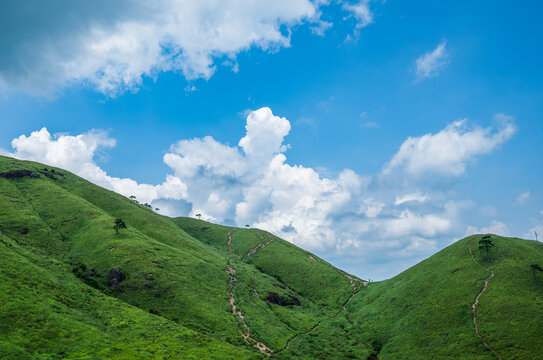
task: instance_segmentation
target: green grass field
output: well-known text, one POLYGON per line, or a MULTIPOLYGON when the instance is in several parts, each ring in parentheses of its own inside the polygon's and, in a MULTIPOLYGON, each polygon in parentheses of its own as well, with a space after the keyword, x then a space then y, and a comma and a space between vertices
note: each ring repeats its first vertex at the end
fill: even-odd
POLYGON ((467 248, 469 243, 478 261, 495 272, 479 301, 477 320, 481 335, 505 359, 543 359, 543 273, 535 282, 529 266, 536 263, 543 265, 543 243, 492 235, 491 264, 477 248, 481 236, 473 236, 459 241, 392 279, 364 286, 361 280, 347 274, 314 255, 262 230, 231 228, 195 219, 164 217, 122 196, 94 185, 64 170, 0 156, 0 173, 16 170, 28 170, 27 176, 0 179, 0 359, 251 359, 268 358, 253 345, 260 343, 271 349, 271 357, 282 359, 490 359, 498 357, 484 346, 474 330, 472 304, 490 273, 474 262, 467 248), (117 234, 112 226, 116 218, 122 218, 128 226, 117 234), (116 285, 108 278, 115 268, 124 275, 116 285))

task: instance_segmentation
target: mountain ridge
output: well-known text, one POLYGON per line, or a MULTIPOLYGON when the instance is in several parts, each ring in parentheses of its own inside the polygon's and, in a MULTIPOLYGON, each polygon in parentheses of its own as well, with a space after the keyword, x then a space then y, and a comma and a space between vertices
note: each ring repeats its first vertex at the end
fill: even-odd
POLYGON ((492 276, 475 261, 485 262, 480 253, 470 248, 482 235, 474 235, 458 241, 391 279, 370 284, 333 266, 320 258, 263 230, 228 227, 190 218, 166 218, 114 192, 103 189, 64 170, 37 163, 0 157, 0 249, 3 261, 0 267, 0 301, 6 305, 0 312, 0 328, 5 335, 0 341, 3 358, 246 358, 409 359, 426 358, 505 359, 542 358, 538 351, 542 341, 528 329, 543 328, 542 300, 543 283, 525 275, 522 269, 543 259, 543 245, 537 242, 490 235, 498 250, 492 253, 492 276), (112 226, 116 218, 122 218, 128 226, 116 234, 112 226), (475 314, 482 338, 478 337, 474 325, 475 314), (485 340, 498 355, 485 347, 485 340))

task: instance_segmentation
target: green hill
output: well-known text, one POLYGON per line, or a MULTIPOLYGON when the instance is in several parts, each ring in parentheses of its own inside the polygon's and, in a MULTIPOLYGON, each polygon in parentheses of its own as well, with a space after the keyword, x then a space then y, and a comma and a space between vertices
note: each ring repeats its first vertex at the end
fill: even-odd
POLYGON ((536 263, 543 264, 543 245, 538 242, 492 236, 491 261, 488 265, 478 249, 479 235, 463 239, 392 279, 367 286, 365 282, 336 268, 314 255, 262 230, 225 227, 190 218, 167 218, 123 196, 94 185, 64 170, 35 163, 0 157, 0 356, 4 359, 182 359, 306 358, 331 359, 357 358, 362 359, 488 359, 497 358, 474 331, 472 305, 490 274, 484 267, 495 271, 479 299, 477 321, 479 331, 489 346, 504 359, 538 359, 543 342, 540 331, 543 327, 543 277, 535 282, 528 266, 536 263), (119 217, 128 225, 117 234, 112 225, 119 217), (468 243, 473 251, 477 264, 468 252, 468 243))
POLYGON ((530 271, 530 264, 543 263, 543 244, 538 242, 491 235, 495 247, 490 250, 491 263, 487 263, 486 255, 478 250, 478 241, 484 236, 474 235, 455 243, 390 280, 372 284, 354 296, 343 316, 327 321, 311 334, 312 338, 298 343, 293 350, 298 355, 321 356, 325 353, 327 358, 359 358, 356 342, 348 347, 339 355, 329 349, 339 339, 355 339, 359 342, 372 345, 373 351, 366 356, 377 355, 379 359, 498 359, 497 355, 483 345, 482 339, 475 334, 472 306, 476 298, 480 294, 477 310, 477 322, 479 331, 489 346, 503 359, 543 359, 541 330, 543 326, 543 276, 535 282, 530 271), (482 292, 486 278, 488 282, 486 290, 482 292), (474 254, 474 259, 470 254, 468 245, 474 254), (486 268, 494 272, 493 277, 486 268))

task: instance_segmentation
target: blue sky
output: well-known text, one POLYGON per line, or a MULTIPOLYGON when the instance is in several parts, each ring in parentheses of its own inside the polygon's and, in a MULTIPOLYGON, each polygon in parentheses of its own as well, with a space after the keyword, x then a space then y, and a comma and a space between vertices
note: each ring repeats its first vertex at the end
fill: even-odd
POLYGON ((51 163, 68 169, 123 194, 135 194, 161 208, 164 214, 187 216, 199 212, 213 222, 264 227, 364 278, 381 279, 394 275, 470 232, 491 232, 532 238, 534 230, 543 235, 543 145, 543 63, 542 3, 534 1, 519 5, 513 2, 374 1, 342 2, 278 1, 272 4, 237 1, 159 1, 151 11, 141 2, 97 2, 91 11, 81 5, 59 0, 42 9, 9 1, 0 4, 0 51, 5 54, 0 62, 0 149, 8 155, 51 163))

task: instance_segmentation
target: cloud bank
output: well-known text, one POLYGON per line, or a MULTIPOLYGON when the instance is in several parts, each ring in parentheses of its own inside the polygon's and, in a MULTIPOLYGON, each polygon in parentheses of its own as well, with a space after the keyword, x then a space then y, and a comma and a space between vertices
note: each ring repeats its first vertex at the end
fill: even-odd
POLYGON ((114 95, 124 91, 137 89, 144 77, 154 77, 164 71, 180 71, 188 79, 209 78, 216 69, 215 59, 223 57, 234 59, 239 52, 255 47, 265 50, 271 50, 290 46, 290 33, 295 25, 309 21, 315 21, 319 4, 308 0, 249 1, 245 0, 198 0, 114 1, 98 0, 90 2, 62 0, 29 3, 14 1, 0 2, 0 31, 11 36, 0 36, 0 48, 3 54, 0 63, 0 86, 9 89, 17 89, 37 94, 46 93, 56 88, 76 83, 87 83, 106 94, 114 95))
MULTIPOLYGON (((98 149, 114 146, 116 142, 103 132, 93 131, 79 135, 51 135, 45 128, 12 140, 13 151, 9 156, 37 161, 67 169, 95 183, 127 196, 134 195, 141 201, 160 208, 163 214, 173 216, 202 215, 203 219, 226 224, 242 226, 246 224, 268 230, 304 248, 324 254, 342 254, 356 259, 360 263, 389 259, 419 259, 432 253, 442 244, 462 235, 466 227, 462 220, 462 211, 471 206, 469 201, 448 199, 442 192, 420 183, 417 177, 426 172, 442 178, 458 177, 463 174, 473 158, 491 152, 513 135, 515 126, 509 122, 496 129, 467 128, 464 121, 452 123, 440 132, 407 139, 379 174, 362 175, 346 168, 335 176, 321 176, 315 169, 288 163, 286 153, 290 147, 285 141, 292 127, 287 119, 276 115, 267 107, 248 113, 245 134, 236 146, 225 145, 210 137, 180 140, 171 146, 162 159, 171 171, 159 185, 140 184, 131 179, 123 179, 109 176, 94 161, 98 149), (412 191, 406 191, 404 185, 410 182, 412 191)), ((503 234, 507 231, 503 224, 494 221, 490 228, 503 234)))
MULTIPOLYGON (((309 24, 314 34, 322 35, 334 24, 320 19, 322 14, 321 7, 329 5, 329 0, 285 0, 263 1, 239 0, 158 0, 154 1, 132 0, 97 0, 90 2, 65 0, 35 1, 34 2, 0 1, 0 34, 10 34, 0 37, 0 90, 21 91, 36 95, 47 95, 66 86, 88 85, 109 96, 115 96, 126 91, 137 91, 145 78, 155 78, 165 72, 181 72, 187 80, 200 78, 209 79, 217 69, 217 63, 231 64, 237 72, 236 55, 253 48, 272 52, 284 47, 289 47, 291 34, 299 24, 309 24)), ((367 0, 346 5, 342 8, 356 19, 356 28, 367 26, 373 19, 367 0)))

